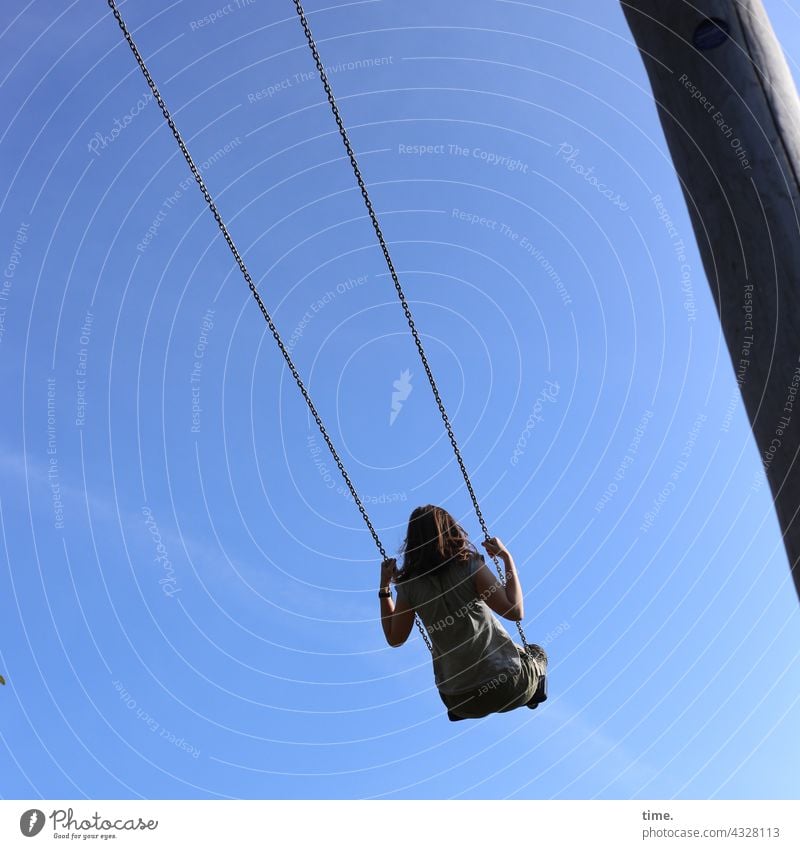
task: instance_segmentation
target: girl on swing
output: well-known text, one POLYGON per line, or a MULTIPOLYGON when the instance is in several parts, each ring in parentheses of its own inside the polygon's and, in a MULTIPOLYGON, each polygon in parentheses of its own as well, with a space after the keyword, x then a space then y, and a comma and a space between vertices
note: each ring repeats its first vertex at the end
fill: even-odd
POLYGON ((541 647, 530 644, 530 654, 513 642, 491 611, 508 620, 517 621, 523 619, 523 596, 513 557, 498 538, 492 538, 482 542, 488 554, 499 557, 505 565, 506 584, 498 581, 456 520, 442 507, 427 505, 415 509, 411 514, 403 547, 403 567, 398 571, 395 558, 386 559, 381 565, 380 599, 382 627, 389 646, 400 646, 406 641, 413 627, 415 614, 419 615, 428 633, 433 649, 433 667, 436 686, 452 721, 483 717, 496 712, 505 712, 523 706, 533 708, 546 699, 545 677, 548 657, 541 647), (390 585, 394 580, 398 598, 393 601, 390 585))

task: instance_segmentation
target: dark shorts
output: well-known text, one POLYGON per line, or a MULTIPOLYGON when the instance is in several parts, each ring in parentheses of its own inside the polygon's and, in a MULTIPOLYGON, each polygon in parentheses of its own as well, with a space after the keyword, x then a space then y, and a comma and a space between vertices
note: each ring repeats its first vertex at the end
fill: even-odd
POLYGON ((523 648, 517 646, 521 661, 521 667, 518 673, 502 673, 475 690, 462 693, 452 694, 440 693, 441 698, 448 710, 448 717, 452 720, 484 717, 492 713, 505 712, 527 705, 533 700, 540 682, 546 673, 548 660, 545 651, 535 644, 529 644, 533 654, 526 653, 523 648))

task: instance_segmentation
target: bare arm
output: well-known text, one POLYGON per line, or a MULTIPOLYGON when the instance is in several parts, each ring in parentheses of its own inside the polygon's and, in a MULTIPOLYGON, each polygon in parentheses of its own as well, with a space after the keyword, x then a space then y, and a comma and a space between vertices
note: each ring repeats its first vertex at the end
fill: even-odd
MULTIPOLYGON (((381 621, 384 634, 388 644, 393 647, 399 646, 406 642, 413 627, 414 621, 414 610, 408 606, 404 598, 399 598, 396 604, 392 596, 380 598, 381 621)), ((391 579, 396 573, 396 560, 388 559, 382 564, 380 587, 381 591, 389 589, 391 579)))
POLYGON ((484 546, 489 554, 500 558, 505 568, 505 586, 500 582, 485 563, 477 571, 475 577, 477 591, 479 595, 493 611, 502 617, 512 621, 518 621, 524 618, 524 607, 522 590, 515 564, 512 556, 499 539, 495 537, 483 542, 484 546))

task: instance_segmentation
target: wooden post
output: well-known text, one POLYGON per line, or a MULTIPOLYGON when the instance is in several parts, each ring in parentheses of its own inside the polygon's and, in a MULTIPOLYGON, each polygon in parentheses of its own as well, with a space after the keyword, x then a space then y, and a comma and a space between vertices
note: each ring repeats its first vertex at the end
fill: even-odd
POLYGON ((742 396, 774 500, 796 588, 800 592, 800 290, 800 99, 761 0, 624 0, 621 4, 649 77, 662 126, 683 192, 742 396))

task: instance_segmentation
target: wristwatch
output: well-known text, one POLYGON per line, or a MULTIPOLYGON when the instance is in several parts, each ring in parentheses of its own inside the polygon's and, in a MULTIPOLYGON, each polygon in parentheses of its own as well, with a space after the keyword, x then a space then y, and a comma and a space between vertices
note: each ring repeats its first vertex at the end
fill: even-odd
POLYGON ((378 593, 379 598, 392 598, 392 593, 390 587, 385 589, 380 589, 378 593))

